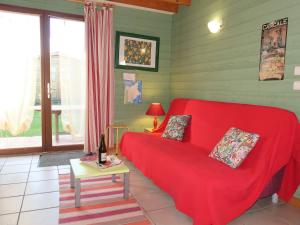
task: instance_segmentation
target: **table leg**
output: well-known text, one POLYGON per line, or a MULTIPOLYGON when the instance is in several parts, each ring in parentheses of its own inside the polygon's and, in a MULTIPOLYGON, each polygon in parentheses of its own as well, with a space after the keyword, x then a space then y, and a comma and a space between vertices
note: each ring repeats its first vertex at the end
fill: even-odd
POLYGON ((74 173, 72 167, 70 167, 70 184, 71 188, 74 188, 75 186, 75 180, 74 173))
POLYGON ((127 172, 129 173, 124 173, 124 199, 128 199, 129 197, 129 174, 131 173, 127 172))
POLYGON ((75 207, 80 207, 80 179, 78 178, 76 179, 75 180, 75 207))
POLYGON ((57 143, 59 140, 59 117, 58 119, 59 115, 58 113, 55 113, 55 125, 56 133, 55 134, 57 143))
POLYGON ((112 176, 112 182, 114 182, 115 184, 116 180, 116 175, 114 173, 112 176))
POLYGON ((116 132, 116 141, 115 139, 116 145, 116 155, 120 154, 119 153, 119 140, 118 142, 119 138, 119 130, 117 127, 116 132))

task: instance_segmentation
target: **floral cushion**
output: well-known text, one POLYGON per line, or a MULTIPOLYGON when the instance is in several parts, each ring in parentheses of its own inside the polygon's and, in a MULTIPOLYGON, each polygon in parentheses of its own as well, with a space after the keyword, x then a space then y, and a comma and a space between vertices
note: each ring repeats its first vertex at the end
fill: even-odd
POLYGON ((209 155, 210 157, 218 160, 224 163, 233 168, 237 168, 245 159, 249 153, 254 147, 259 138, 259 134, 248 133, 237 128, 231 127, 225 134, 221 141, 217 144, 213 150, 209 155))
POLYGON ((165 129, 163 134, 162 135, 163 138, 166 138, 181 141, 183 140, 185 128, 186 128, 188 124, 191 117, 190 115, 173 115, 175 116, 171 116, 165 129))

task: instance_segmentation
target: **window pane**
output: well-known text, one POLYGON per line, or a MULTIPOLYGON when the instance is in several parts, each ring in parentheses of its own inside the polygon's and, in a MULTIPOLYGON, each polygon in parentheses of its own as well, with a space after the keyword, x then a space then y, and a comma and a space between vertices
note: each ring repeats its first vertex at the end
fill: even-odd
POLYGON ((51 81, 52 123, 53 145, 82 144, 84 136, 85 104, 85 86, 86 80, 85 57, 84 22, 80 21, 55 18, 50 18, 50 42, 51 64, 51 81))
POLYGON ((40 91, 40 78, 41 74, 40 61, 40 16, 33 15, 0 11, 0 27, 1 31, 0 40, 0 127, 0 149, 24 147, 34 147, 41 146, 41 123, 40 100, 41 96, 40 91))

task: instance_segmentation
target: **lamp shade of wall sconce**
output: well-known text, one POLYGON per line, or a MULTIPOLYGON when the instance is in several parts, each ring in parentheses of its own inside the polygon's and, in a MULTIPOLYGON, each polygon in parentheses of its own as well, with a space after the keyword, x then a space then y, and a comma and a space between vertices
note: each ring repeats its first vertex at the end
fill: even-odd
POLYGON ((161 116, 165 115, 165 112, 161 104, 162 103, 153 103, 151 104, 150 104, 147 111, 146 110, 146 115, 153 116, 154 116, 153 125, 153 129, 154 131, 157 127, 157 116, 161 116))
POLYGON ((218 20, 213 20, 209 22, 208 22, 207 26, 211 33, 217 33, 221 30, 222 26, 222 21, 218 20))

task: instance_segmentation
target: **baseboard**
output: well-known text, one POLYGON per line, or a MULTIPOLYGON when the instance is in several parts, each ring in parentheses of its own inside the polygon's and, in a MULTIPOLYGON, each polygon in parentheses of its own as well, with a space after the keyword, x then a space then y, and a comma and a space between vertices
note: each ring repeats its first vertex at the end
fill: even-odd
POLYGON ((300 208, 300 199, 295 197, 292 197, 290 201, 289 200, 289 204, 295 207, 300 208))

